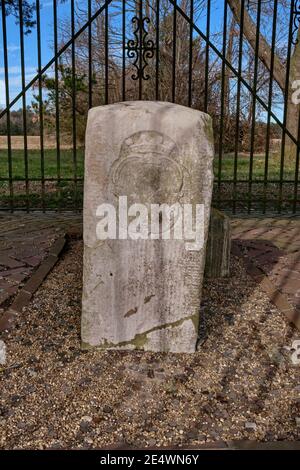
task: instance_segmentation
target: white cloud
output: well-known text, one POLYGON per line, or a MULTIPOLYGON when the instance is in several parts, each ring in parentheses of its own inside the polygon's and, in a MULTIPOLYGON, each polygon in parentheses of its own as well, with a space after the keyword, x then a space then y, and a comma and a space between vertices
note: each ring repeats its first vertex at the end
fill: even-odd
MULTIPOLYGON (((12 66, 8 68, 9 75, 17 75, 21 76, 21 67, 19 66, 12 66)), ((28 66, 30 67, 25 67, 25 73, 28 74, 35 74, 37 71, 37 67, 36 67, 28 66)), ((5 71, 4 67, 0 67, 0 75, 4 75, 5 71)))
MULTIPOLYGON (((21 88, 22 79, 20 74, 19 76, 14 76, 9 78, 9 83, 10 89, 13 89, 17 87, 21 88)), ((26 74, 25 77, 25 83, 27 83, 32 80, 32 78, 36 75, 32 74, 26 74)))
POLYGON ((15 52, 19 50, 20 50, 20 46, 16 44, 9 44, 7 48, 8 52, 15 52))
MULTIPOLYGON (((7 51, 10 52, 14 53, 15 52, 20 50, 20 46, 16 44, 11 44, 7 46, 7 51)), ((3 52, 3 46, 0 46, 0 51, 3 52)))
POLYGON ((53 1, 46 1, 42 3, 41 6, 43 8, 53 7, 53 1))
POLYGON ((5 81, 0 79, 0 105, 1 107, 5 107, 6 100, 5 91, 5 81))
MULTIPOLYGON (((9 78, 9 96, 11 101, 20 93, 22 88, 21 77, 20 75, 16 75, 9 78)), ((0 77, 0 107, 6 107, 6 99, 5 80, 0 77)), ((33 92, 30 88, 26 94, 27 103, 30 104, 32 97, 33 92)), ((31 74, 25 75, 25 82, 26 84, 31 81, 31 80, 35 75, 31 74)), ((20 99, 13 107, 13 109, 18 109, 21 105, 20 99)))

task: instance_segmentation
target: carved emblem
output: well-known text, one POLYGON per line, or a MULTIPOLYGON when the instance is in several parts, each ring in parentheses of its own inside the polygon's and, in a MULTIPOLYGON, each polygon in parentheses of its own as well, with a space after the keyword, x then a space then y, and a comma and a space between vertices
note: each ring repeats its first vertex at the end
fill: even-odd
POLYGON ((154 131, 141 131, 130 136, 122 142, 119 158, 112 164, 110 179, 113 186, 112 191, 116 196, 127 195, 131 202, 146 203, 155 203, 159 204, 166 203, 174 203, 179 201, 184 179, 184 169, 178 161, 178 149, 174 141, 164 134, 154 131))

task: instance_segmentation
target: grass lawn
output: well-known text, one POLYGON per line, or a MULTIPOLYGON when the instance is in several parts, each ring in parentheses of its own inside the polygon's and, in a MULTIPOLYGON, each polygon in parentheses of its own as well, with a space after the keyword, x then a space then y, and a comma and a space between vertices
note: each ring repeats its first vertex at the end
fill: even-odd
MULTIPOLYGON (((59 185, 55 182, 46 182, 44 194, 44 205, 49 208, 64 207, 66 202, 71 206, 76 198, 78 208, 82 202, 82 184, 75 185, 71 182, 61 181, 59 185)), ((25 189, 25 183, 14 182, 14 200, 16 206, 24 207, 26 203, 33 207, 40 207, 42 198, 40 181, 30 183, 27 197, 25 189)), ((60 157, 60 176, 62 180, 74 178, 73 149, 62 149, 60 157)), ((44 153, 44 178, 49 179, 57 179, 58 175, 57 168, 57 154, 56 149, 46 149, 44 153)), ((28 150, 28 179, 41 179, 41 155, 40 150, 28 150)), ((12 150, 12 166, 13 178, 17 180, 25 177, 24 150, 12 150)), ((234 154, 225 154, 222 159, 222 167, 221 180, 233 181, 234 175, 234 154)), ((238 158, 237 173, 237 180, 247 181, 249 177, 250 157, 245 154, 240 154, 238 158)), ((252 180, 263 181, 265 168, 265 154, 254 155, 252 180)), ((280 181, 280 156, 272 154, 269 158, 268 180, 280 181)), ((9 178, 7 150, 0 150, 0 178, 9 178)), ((295 177, 295 161, 286 160, 282 179, 294 181, 295 177)), ((0 181, 0 207, 7 206, 9 202, 9 186, 7 182, 0 181)), ((84 178, 84 149, 80 148, 77 152, 77 178, 84 178)), ((247 184, 243 183, 237 190, 237 199, 245 200, 247 196, 247 184)), ((269 185, 271 193, 267 197, 276 199, 279 185, 274 183, 269 185)), ((285 185, 288 193, 284 196, 291 200, 293 196, 294 184, 285 185)), ((253 192, 256 197, 260 198, 262 185, 254 185, 253 192)), ((225 197, 232 198, 230 194, 232 184, 224 184, 225 197)), ((214 170, 217 181, 219 163, 217 154, 214 164, 214 170)))
MULTIPOLYGON (((62 149, 60 157, 61 178, 73 178, 74 172, 73 149, 62 149)), ((45 178, 57 178, 57 153, 55 149, 48 149, 44 151, 44 174, 45 178)), ((41 155, 40 150, 28 150, 28 170, 29 178, 41 178, 41 155)), ((24 178, 25 174, 24 154, 24 150, 12 150, 12 166, 13 178, 24 178)), ((222 179, 233 179, 234 175, 234 154, 225 154, 222 159, 222 179)), ((265 164, 265 154, 259 154, 254 156, 253 165, 253 179, 260 180, 264 178, 265 164)), ((249 175, 249 168, 250 160, 248 155, 243 154, 238 156, 237 175, 237 179, 248 179, 249 175)), ((276 155, 271 155, 269 159, 269 179, 279 179, 280 175, 280 157, 276 155)), ((8 159, 6 150, 0 150, 0 178, 8 177, 8 159)), ((81 148, 77 150, 77 176, 82 179, 84 172, 84 149, 81 148)), ((284 179, 294 180, 295 174, 295 162, 285 162, 284 175, 284 179)), ((216 156, 214 164, 215 175, 218 176, 218 154, 216 156)))
MULTIPOLYGON (((249 180, 250 157, 245 154, 238 155, 237 174, 237 180, 249 180)), ((265 154, 256 154, 253 159, 253 169, 252 180, 264 180, 265 170, 265 154)), ((234 179, 234 154, 225 154, 222 159, 222 175, 221 179, 232 180, 234 179)), ((280 180, 280 168, 281 160, 279 155, 274 154, 269 156, 268 175, 268 180, 280 180)), ((284 180, 295 180, 295 160, 291 161, 290 159, 285 162, 283 176, 284 180)), ((216 155, 214 166, 215 177, 217 177, 218 173, 219 161, 218 155, 216 155)))
MULTIPOLYGON (((14 194, 13 199, 15 208, 29 208, 70 209, 82 206, 82 183, 75 184, 69 181, 63 181, 63 179, 73 179, 75 174, 75 168, 72 149, 68 150, 62 148, 60 156, 60 177, 62 180, 59 184, 55 181, 46 181, 44 188, 44 195, 40 180, 29 183, 28 193, 27 195, 25 183, 20 181, 25 175, 24 150, 12 150, 12 169, 13 179, 18 180, 13 183, 13 190, 14 194)), ((56 149, 48 149, 44 151, 44 179, 58 179, 57 160, 57 153, 56 149)), ((28 150, 28 178, 33 180, 42 178, 41 163, 41 155, 40 150, 28 150)), ((10 199, 9 186, 8 182, 0 181, 0 207, 4 208, 10 206, 10 199)), ((8 168, 7 150, 0 150, 0 178, 8 178, 9 175, 8 168)), ((84 172, 84 149, 77 149, 77 178, 83 178, 84 172)))
MULTIPOLYGON (((61 178, 74 178, 74 166, 73 151, 72 149, 68 150, 63 149, 60 153, 60 168, 61 178)), ((44 178, 57 178, 57 153, 56 149, 48 149, 44 151, 44 178)), ((40 150, 28 150, 28 173, 29 179, 34 178, 41 178, 41 154, 40 150)), ((24 151, 22 150, 12 150, 12 168, 13 178, 24 178, 25 174, 24 151)), ((7 150, 0 150, 0 178, 8 177, 8 163, 7 150)), ((84 149, 77 149, 77 177, 83 177, 84 149)))

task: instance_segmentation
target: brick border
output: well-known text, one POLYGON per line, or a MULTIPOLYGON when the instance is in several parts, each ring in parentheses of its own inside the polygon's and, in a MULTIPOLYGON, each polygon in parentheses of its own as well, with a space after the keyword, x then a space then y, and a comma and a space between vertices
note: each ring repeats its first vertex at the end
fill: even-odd
POLYGON ((63 249, 66 243, 66 235, 62 235, 56 240, 50 248, 47 256, 41 263, 37 269, 27 281, 23 287, 18 293, 12 303, 2 315, 0 319, 0 333, 4 331, 12 328, 18 315, 22 312, 23 308, 28 305, 33 295, 40 286, 46 277, 56 264, 63 249))
POLYGON ((235 241, 233 239, 232 244, 231 253, 236 256, 237 256, 243 260, 245 268, 247 272, 252 278, 262 289, 268 296, 270 300, 286 317, 289 322, 294 324, 296 328, 300 330, 300 310, 292 306, 285 295, 281 293, 271 281, 266 273, 256 265, 255 261, 249 256, 245 254, 235 241))

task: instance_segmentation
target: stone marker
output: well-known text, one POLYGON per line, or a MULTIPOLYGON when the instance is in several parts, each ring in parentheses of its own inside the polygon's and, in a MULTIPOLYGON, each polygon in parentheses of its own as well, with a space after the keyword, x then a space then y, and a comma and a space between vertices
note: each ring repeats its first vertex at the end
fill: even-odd
POLYGON ((205 277, 208 278, 217 278, 228 277, 230 273, 231 237, 231 232, 230 219, 225 214, 214 208, 212 208, 211 213, 206 252, 205 277))
POLYGON ((84 261, 82 319, 82 348, 98 347, 102 349, 141 349, 146 351, 195 352, 197 342, 202 281, 205 263, 205 248, 209 223, 213 180, 213 136, 210 116, 192 109, 173 104, 160 102, 139 101, 122 103, 94 108, 89 111, 86 140, 84 207, 84 261), (187 225, 185 215, 189 213, 187 207, 192 207, 194 228, 197 214, 202 216, 203 244, 185 232, 182 240, 178 234, 183 221, 184 231, 187 225), (169 217, 173 239, 163 225, 169 217), (114 211, 103 209, 103 204, 110 204, 114 211), (177 208, 170 214, 168 206, 177 208), (107 233, 107 239, 103 240, 103 230, 107 233), (199 205, 205 205, 202 213, 199 205))

